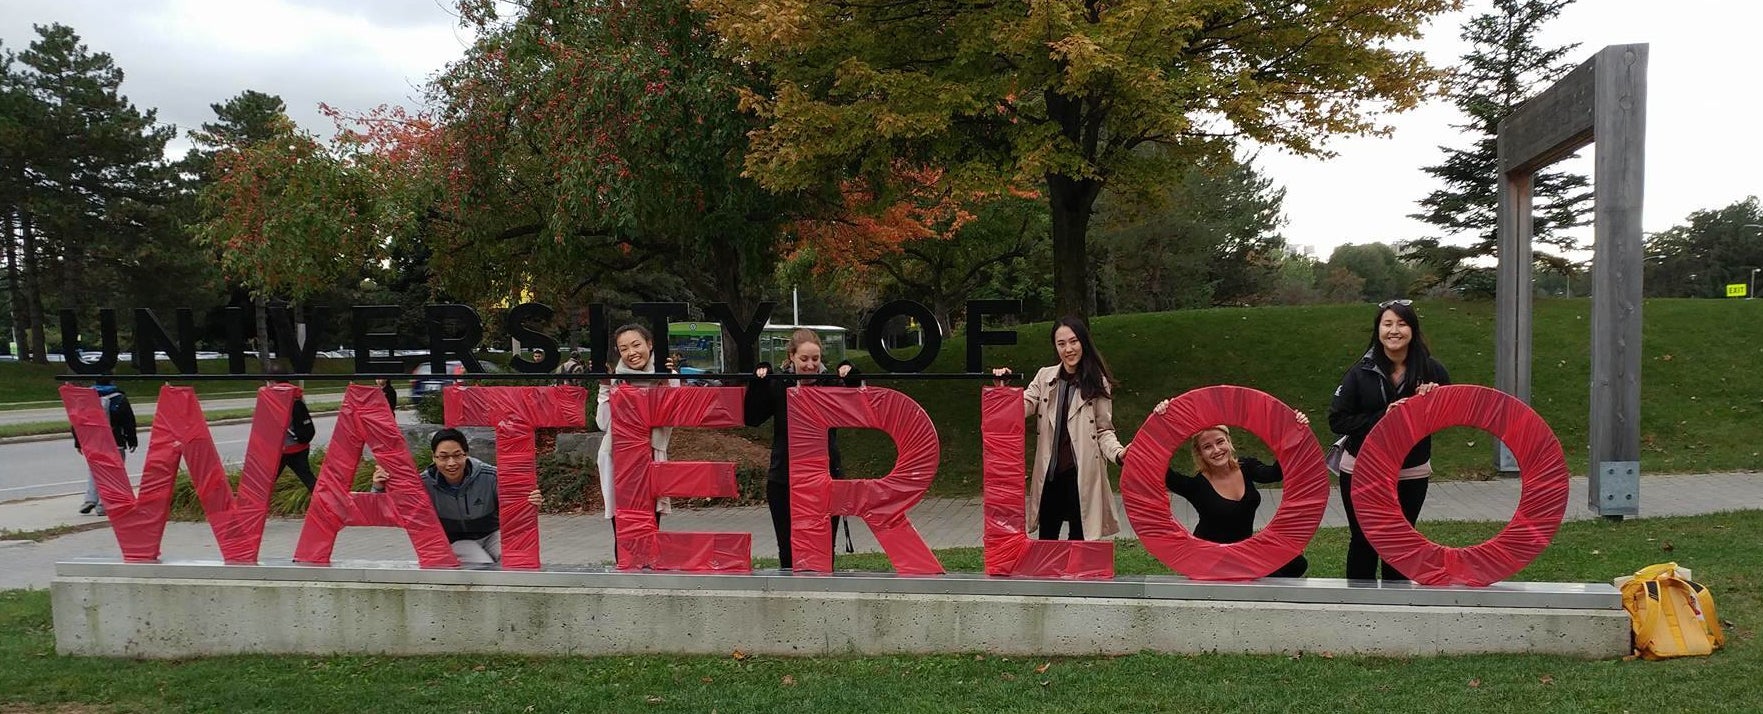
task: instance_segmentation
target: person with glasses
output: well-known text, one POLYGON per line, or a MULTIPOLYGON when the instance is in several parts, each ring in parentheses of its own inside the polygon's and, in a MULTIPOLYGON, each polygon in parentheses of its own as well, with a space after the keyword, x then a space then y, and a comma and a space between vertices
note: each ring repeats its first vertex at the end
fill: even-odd
MULTIPOLYGON (((432 464, 419 473, 453 551, 463 564, 499 563, 501 554, 496 466, 469 457, 469 446, 466 437, 457 429, 443 428, 431 437, 432 464)), ((371 491, 384 492, 388 476, 382 467, 376 466, 372 478, 371 491)), ((542 494, 537 488, 527 494, 527 500, 536 507, 542 505, 542 494)))
MULTIPOLYGON (((1431 356, 1422 332, 1420 320, 1410 300, 1393 300, 1379 303, 1367 351, 1345 374, 1332 399, 1329 412, 1330 431, 1342 437, 1339 483, 1344 509, 1348 517, 1350 536, 1346 565, 1348 580, 1377 580, 1381 565, 1382 580, 1403 581, 1410 579, 1385 562, 1381 561, 1361 529, 1351 499, 1351 482, 1354 463, 1366 436, 1386 414, 1440 386, 1452 383, 1444 366, 1431 356)), ((1430 474, 1430 438, 1422 438, 1403 459, 1398 476, 1397 497, 1406 521, 1416 523, 1427 492, 1430 474)))

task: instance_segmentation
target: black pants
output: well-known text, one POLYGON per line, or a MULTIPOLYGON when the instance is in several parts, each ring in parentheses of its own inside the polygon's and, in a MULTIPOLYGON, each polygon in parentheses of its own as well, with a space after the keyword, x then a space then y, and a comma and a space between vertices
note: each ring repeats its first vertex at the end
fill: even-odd
POLYGON ((1300 554, 1291 561, 1277 570, 1266 577, 1304 577, 1308 568, 1308 563, 1306 557, 1300 554))
POLYGON ((1082 514, 1079 498, 1076 469, 1072 468, 1055 474, 1043 484, 1039 512, 1040 540, 1058 540, 1062 524, 1069 523, 1068 535, 1070 540, 1083 540, 1082 514))
POLYGON ((316 478, 311 467, 309 459, 310 450, 304 450, 294 453, 283 453, 281 461, 281 469, 278 469, 278 478, 282 469, 291 469, 298 479, 302 482, 309 492, 315 490, 316 478))
MULTIPOLYGON (((1339 478, 1342 500, 1349 522, 1350 538, 1346 562, 1346 577, 1351 580, 1376 580, 1381 563, 1382 580, 1405 581, 1411 579, 1380 559, 1362 531, 1353 506, 1351 494, 1351 473, 1342 472, 1339 478)), ((1398 480, 1397 489, 1398 500, 1405 519, 1411 525, 1416 523, 1426 496, 1429 480, 1424 478, 1398 480)))
MULTIPOLYGON (((780 569, 793 569, 793 551, 791 545, 790 500, 788 483, 768 479, 766 486, 766 496, 778 547, 780 569)), ((841 520, 839 516, 831 516, 831 543, 836 551, 837 535, 841 520)))
MULTIPOLYGON (((611 520, 614 537, 614 562, 616 563, 618 556, 617 523, 616 517, 611 520)), ((655 521, 658 528, 662 514, 659 510, 655 512, 655 521)))

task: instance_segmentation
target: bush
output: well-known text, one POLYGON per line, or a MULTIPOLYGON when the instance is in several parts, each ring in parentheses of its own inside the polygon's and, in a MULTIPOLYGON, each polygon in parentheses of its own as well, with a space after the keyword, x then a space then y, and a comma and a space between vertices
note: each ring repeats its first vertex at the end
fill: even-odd
MULTIPOLYGON (((311 495, 291 470, 283 469, 277 479, 271 494, 268 512, 271 517, 299 517, 305 514, 311 495)), ((172 520, 189 521, 205 520, 205 515, 187 470, 181 469, 174 483, 174 492, 170 511, 172 520)), ((365 490, 369 487, 375 463, 371 458, 363 458, 356 471, 353 490, 365 490)), ((326 453, 325 448, 314 448, 310 455, 314 474, 321 473, 326 453)), ((228 486, 236 491, 243 469, 228 470, 228 486)), ((427 460, 427 453, 418 453, 417 458, 419 464, 427 460)))
POLYGON ((443 400, 439 395, 435 394, 414 401, 414 409, 421 422, 431 424, 445 424, 443 400))

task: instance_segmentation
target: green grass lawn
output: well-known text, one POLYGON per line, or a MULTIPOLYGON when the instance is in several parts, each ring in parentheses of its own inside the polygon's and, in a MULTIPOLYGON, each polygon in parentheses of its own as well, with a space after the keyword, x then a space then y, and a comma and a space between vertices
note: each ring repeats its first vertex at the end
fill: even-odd
MULTIPOLYGON (((68 422, 64 420, 56 422, 32 422, 28 423, 0 425, 0 438, 52 434, 66 434, 69 430, 68 422)), ((203 413, 207 420, 211 422, 250 417, 254 412, 253 407, 232 409, 208 410, 203 413)), ((137 428, 143 432, 150 430, 153 419, 150 415, 138 420, 137 428)), ((314 413, 324 413, 323 408, 314 413)), ((147 435, 142 433, 143 439, 147 435)))
MULTIPOLYGON (((1730 621, 1728 648, 1711 657, 1669 661, 1588 661, 1556 656, 1494 655, 1414 658, 1362 657, 1309 651, 1301 656, 1180 655, 1026 658, 975 653, 923 656, 789 658, 714 656, 551 658, 504 656, 408 657, 228 657, 162 662, 55 656, 48 598, 41 590, 0 593, 0 711, 530 712, 603 711, 705 712, 1066 712, 1213 711, 1304 712, 1314 711, 1479 712, 1755 711, 1763 702, 1755 692, 1763 667, 1756 632, 1763 608, 1763 511, 1697 517, 1565 524, 1554 545, 1518 579, 1599 582, 1658 561, 1677 560, 1714 591, 1723 619, 1730 621)), ((1308 552, 1317 576, 1340 576, 1345 534, 1332 528, 1321 533, 1308 552)), ((1499 524, 1422 524, 1428 535, 1445 542, 1468 542, 1493 532, 1499 524)), ((1117 560, 1121 573, 1168 573, 1135 545, 1122 542, 1117 560)), ((963 570, 980 567, 977 550, 943 551, 945 565, 963 570)), ((840 556, 840 568, 880 567, 880 558, 840 556)))
MULTIPOLYGON (((57 363, 45 365, 15 362, 0 362, 0 409, 44 408, 59 406, 60 399, 56 377, 68 373, 64 365, 57 363)), ((263 383, 257 380, 193 381, 199 395, 214 395, 235 393, 239 396, 252 396, 263 383)), ((159 382, 119 382, 134 403, 150 402, 156 398, 159 382)), ((324 374, 347 374, 354 370, 353 359, 315 359, 315 371, 324 374)), ((227 360, 202 360, 197 363, 201 374, 225 374, 229 364, 227 360)), ((307 386, 308 391, 314 393, 342 391, 344 384, 340 382, 313 382, 307 386)), ((119 362, 115 371, 118 375, 139 374, 132 366, 119 362)), ((174 366, 161 359, 159 368, 163 372, 175 370, 174 366)), ((256 371, 253 363, 248 369, 256 371)))
MULTIPOLYGON (((1127 442, 1157 401, 1203 385, 1234 384, 1260 389, 1309 414, 1321 445, 1334 441, 1327 433, 1326 414, 1333 388, 1366 347, 1375 310, 1369 304, 1203 310, 1109 316, 1095 320, 1093 336, 1121 383, 1115 398, 1116 425, 1127 442)), ((1763 344, 1754 339, 1759 330, 1734 330, 1737 325, 1763 325, 1763 301, 1652 300, 1645 303, 1642 380, 1642 467, 1644 473, 1682 473, 1763 468, 1758 435, 1763 419, 1763 344)), ((1534 315, 1533 405, 1555 431, 1576 475, 1586 474, 1589 441, 1590 305, 1588 300, 1537 300, 1534 315)), ((877 385, 900 389, 917 399, 934 421, 941 439, 942 461, 934 493, 977 494, 980 475, 978 420, 980 382, 889 382, 877 385)), ((1431 348, 1458 383, 1493 385, 1494 324, 1491 303, 1431 302, 1418 304, 1431 348)), ((1456 427, 1434 436, 1436 479, 1486 478, 1492 474, 1489 434, 1456 427)), ((1047 323, 1022 327, 1017 346, 986 348, 986 363, 1028 373, 1053 362, 1047 323)), ((851 475, 878 476, 894 459, 892 444, 876 431, 858 431, 840 437, 851 475)), ((965 371, 965 342, 947 341, 930 371, 965 371)), ((1250 452, 1265 451, 1249 437, 1250 452)))

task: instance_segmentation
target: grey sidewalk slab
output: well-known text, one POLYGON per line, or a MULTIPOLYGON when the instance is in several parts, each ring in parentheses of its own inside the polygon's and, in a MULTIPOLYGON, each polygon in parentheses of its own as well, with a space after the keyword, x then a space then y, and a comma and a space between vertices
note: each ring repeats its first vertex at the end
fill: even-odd
MULTIPOLYGON (((1642 517, 1663 517, 1763 508, 1763 472, 1648 477, 1642 483, 1642 517)), ((0 547, 0 589, 48 587, 56 562, 84 556, 118 557, 119 551, 110 529, 103 528, 48 540, 0 547)), ((1422 521, 1496 521, 1509 519, 1519 500, 1519 484, 1515 479, 1483 482, 1439 482, 1431 485, 1422 521)), ((547 515, 540 518, 542 560, 558 564, 591 564, 612 560, 612 532, 608 522, 597 514, 547 515)), ((933 549, 981 545, 982 507, 978 498, 929 498, 912 511, 914 525, 933 549)), ((683 510, 663 518, 663 528, 678 531, 722 531, 751 533, 754 557, 776 557, 776 543, 767 509, 762 506, 683 510)), ((350 528, 339 536, 334 559, 414 560, 413 550, 402 531, 382 528, 350 528)), ((218 560, 219 554, 208 523, 168 523, 162 549, 165 558, 218 560)), ((290 557, 302 524, 298 519, 274 519, 267 524, 262 552, 264 558, 277 559, 290 557)), ((1585 508, 1586 479, 1573 478, 1566 517, 1571 520, 1596 518, 1585 508)), ((880 549, 867 527, 858 522, 850 530, 857 551, 874 553, 880 549)), ((1338 493, 1332 492, 1322 526, 1345 526, 1338 493)), ((67 499, 41 499, 23 504, 72 513, 78 503, 62 503, 67 499)), ((1278 490, 1266 490, 1259 520, 1262 525, 1270 519, 1279 500, 1278 490)), ((0 504, 0 529, 23 513, 19 504, 0 504)), ((1178 519, 1191 526, 1196 517, 1184 501, 1171 505, 1178 519)), ((1121 538, 1133 537, 1123 513, 1121 538)))

